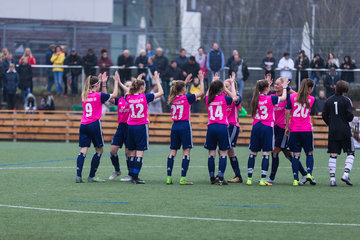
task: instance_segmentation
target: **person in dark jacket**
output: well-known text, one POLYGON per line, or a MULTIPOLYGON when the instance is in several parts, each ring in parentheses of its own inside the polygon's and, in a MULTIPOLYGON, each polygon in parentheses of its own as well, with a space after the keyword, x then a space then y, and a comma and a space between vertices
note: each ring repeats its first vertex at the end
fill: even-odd
POLYGON ((308 72, 304 70, 302 70, 310 67, 310 63, 309 59, 306 55, 304 50, 299 50, 298 54, 298 58, 295 61, 295 68, 297 69, 296 76, 296 81, 297 89, 299 89, 298 82, 299 84, 299 70, 300 72, 300 83, 304 78, 308 78, 308 72))
POLYGON ((50 92, 44 92, 43 94, 43 98, 41 100, 40 105, 38 109, 41 110, 55 110, 54 98, 53 97, 50 92))
POLYGON ((18 74, 15 69, 15 65, 10 63, 8 71, 5 73, 4 86, 7 92, 7 97, 8 109, 11 110, 15 109, 16 103, 16 94, 17 88, 19 84, 19 78, 18 74))
POLYGON ((334 65, 333 68, 332 66, 329 73, 326 77, 324 81, 324 85, 326 89, 326 97, 328 98, 334 94, 335 94, 335 90, 336 84, 340 79, 338 72, 337 73, 334 65))
POLYGON ((218 45, 215 41, 212 45, 212 48, 208 54, 207 63, 207 67, 210 72, 210 82, 212 82, 212 78, 215 73, 218 73, 220 76, 220 71, 223 70, 225 64, 224 57, 224 56, 221 50, 220 51, 218 45))
POLYGON ((315 98, 314 109, 314 114, 317 115, 321 116, 324 109, 325 104, 326 100, 327 100, 326 95, 324 90, 320 90, 319 92, 319 96, 315 98))
POLYGON ((88 49, 87 55, 83 57, 82 62, 83 64, 86 77, 86 78, 91 75, 91 76, 95 76, 96 74, 96 68, 94 68, 97 64, 98 59, 97 58, 93 51, 93 49, 88 49))
MULTIPOLYGON (((71 68, 69 69, 71 76, 71 90, 73 95, 79 94, 78 93, 78 78, 81 73, 81 68, 71 68)), ((72 48, 70 52, 70 54, 66 59, 67 65, 74 66, 81 66, 82 64, 82 60, 80 56, 77 53, 75 48, 72 48)))
POLYGON ((146 86, 146 91, 152 86, 152 82, 153 76, 155 72, 155 71, 159 72, 159 69, 156 63, 155 64, 154 56, 152 56, 148 58, 147 69, 147 74, 145 78, 146 86))
MULTIPOLYGON (((62 81, 63 79, 64 91, 64 96, 67 96, 68 92, 68 76, 69 70, 68 68, 64 68, 63 70, 62 81)), ((64 63, 64 65, 68 65, 67 60, 68 53, 67 52, 67 46, 62 44, 61 49, 65 56, 64 63)))
POLYGON ((232 64, 234 61, 234 59, 235 55, 239 55, 238 51, 235 49, 232 51, 232 55, 227 59, 226 68, 227 66, 230 70, 232 64))
MULTIPOLYGON (((55 54, 55 47, 57 47, 53 44, 52 43, 49 47, 49 48, 46 53, 45 58, 46 62, 45 60, 46 65, 53 65, 52 61, 51 63, 51 58, 53 54, 54 52, 55 54)), ((54 84, 54 75, 51 67, 46 69, 47 73, 48 80, 47 91, 50 92, 51 92, 51 89, 54 84)))
POLYGON ((188 57, 186 55, 186 50, 183 48, 181 48, 180 51, 180 55, 176 57, 175 61, 177 62, 177 66, 182 69, 184 65, 188 62, 188 57))
MULTIPOLYGON (((350 56, 346 56, 344 57, 344 61, 339 68, 348 70, 352 69, 355 69, 356 67, 355 63, 352 60, 350 56)), ((354 72, 343 71, 342 73, 341 71, 341 79, 349 83, 354 82, 354 72)))
POLYGON ((31 66, 28 63, 28 58, 26 57, 25 56, 22 60, 22 62, 17 69, 18 74, 20 83, 19 84, 19 88, 22 92, 22 97, 23 105, 25 102, 25 98, 26 100, 27 95, 31 93, 32 81, 33 74, 31 66))
POLYGON ((249 75, 248 67, 247 66, 243 59, 238 55, 235 55, 234 57, 234 61, 231 66, 230 72, 230 76, 234 71, 236 75, 235 79, 237 83, 238 87, 238 92, 240 95, 241 97, 243 94, 243 90, 245 85, 245 81, 248 79, 249 75))
POLYGON ((184 79, 188 76, 186 75, 192 74, 192 79, 197 76, 198 72, 200 71, 200 67, 196 60, 194 56, 190 56, 190 57, 187 63, 183 65, 182 72, 182 74, 184 79))
POLYGON ((123 54, 119 56, 117 60, 117 65, 122 68, 118 70, 120 77, 121 81, 124 82, 128 80, 131 80, 131 69, 128 69, 129 67, 134 65, 134 60, 132 56, 130 54, 129 50, 125 49, 123 52, 123 54))
POLYGON ((169 65, 165 74, 164 79, 165 81, 172 82, 174 80, 179 80, 183 77, 181 76, 182 74, 181 69, 177 66, 177 62, 173 60, 170 65, 169 65))
POLYGON ((265 75, 270 74, 271 74, 271 79, 275 80, 275 75, 276 61, 273 55, 272 51, 268 51, 266 57, 262 60, 261 65, 265 72, 264 73, 265 75))
POLYGON ((1 110, 2 102, 4 83, 4 70, 1 64, 0 65, 0 108, 1 110))
POLYGON ((102 49, 101 52, 101 57, 99 59, 97 64, 100 68, 100 73, 102 74, 106 72, 107 76, 110 76, 110 66, 113 66, 113 63, 110 57, 108 57, 108 53, 106 49, 102 49))
MULTIPOLYGON (((319 54, 315 54, 314 57, 310 63, 310 68, 318 69, 325 68, 325 62, 321 57, 319 54)), ((319 71, 312 71, 310 78, 314 81, 315 85, 314 84, 313 95, 315 96, 317 95, 317 91, 316 90, 317 84, 320 79, 322 79, 323 72, 319 71)))
POLYGON ((156 54, 154 60, 154 62, 157 66, 159 70, 160 76, 160 77, 165 74, 166 70, 168 66, 168 60, 163 54, 163 49, 161 48, 157 48, 156 50, 156 54))
POLYGON ((139 67, 138 68, 137 72, 139 73, 136 75, 139 75, 143 73, 147 74, 146 68, 148 60, 148 57, 146 56, 146 52, 145 50, 141 50, 139 55, 140 56, 136 57, 135 62, 135 66, 139 67))

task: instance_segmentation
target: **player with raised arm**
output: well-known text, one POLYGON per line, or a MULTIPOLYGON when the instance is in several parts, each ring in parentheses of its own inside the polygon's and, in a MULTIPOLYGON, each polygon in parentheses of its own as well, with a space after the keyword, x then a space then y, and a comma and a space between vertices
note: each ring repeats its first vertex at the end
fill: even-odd
POLYGON ((336 83, 335 94, 327 99, 322 113, 322 117, 325 123, 329 126, 328 141, 328 152, 330 155, 329 162, 330 182, 330 186, 336 186, 335 174, 336 170, 336 163, 337 157, 341 154, 341 150, 347 154, 344 172, 341 178, 346 184, 352 186, 352 182, 350 181, 349 174, 353 165, 355 153, 349 122, 353 121, 353 108, 351 100, 345 96, 349 90, 349 84, 342 80, 336 83))
POLYGON ((142 166, 144 150, 148 150, 149 140, 149 131, 148 126, 149 122, 148 117, 148 103, 152 102, 155 99, 161 97, 164 93, 160 81, 158 72, 154 72, 154 79, 158 87, 158 92, 154 94, 150 93, 145 94, 145 81, 140 79, 133 80, 129 90, 129 94, 125 97, 128 104, 130 110, 130 114, 128 120, 128 133, 126 141, 126 144, 129 150, 130 162, 129 160, 130 174, 132 178, 131 182, 135 184, 145 184, 145 181, 139 179, 138 175, 139 175, 142 166))
POLYGON ((89 182, 104 182, 104 180, 94 177, 100 163, 100 159, 103 152, 103 148, 104 144, 100 120, 102 113, 102 104, 118 96, 118 81, 114 81, 114 89, 113 94, 108 94, 99 92, 101 82, 103 83, 103 87, 106 86, 107 77, 105 72, 105 74, 97 76, 89 76, 86 80, 82 94, 83 114, 80 127, 79 138, 79 146, 81 149, 77 159, 77 171, 76 182, 79 183, 83 182, 82 177, 82 171, 85 158, 89 147, 92 141, 95 148, 96 152, 92 158, 90 172, 88 179, 89 182))
POLYGON ((291 94, 286 107, 286 133, 289 137, 289 147, 291 152, 293 152, 292 167, 294 179, 293 186, 303 185, 307 181, 299 181, 298 173, 299 171, 299 165, 301 153, 301 149, 303 148, 306 155, 306 161, 307 171, 306 180, 310 182, 311 186, 317 184, 312 174, 314 162, 313 153, 313 131, 311 121, 310 112, 314 102, 314 97, 311 96, 314 86, 314 81, 308 78, 302 80, 299 92, 291 94))
POLYGON ((251 133, 249 149, 250 149, 250 153, 248 161, 248 178, 246 184, 248 185, 252 185, 252 179, 257 153, 262 150, 262 154, 263 156, 262 161, 260 186, 271 186, 272 184, 265 181, 269 166, 269 155, 274 149, 274 138, 273 134, 274 120, 274 106, 280 102, 286 101, 288 81, 284 81, 282 84, 282 94, 280 97, 267 95, 270 90, 270 82, 266 79, 264 80, 257 80, 256 87, 251 104, 253 121, 253 125, 251 133))
MULTIPOLYGON (((230 143, 228 128, 229 124, 227 118, 227 106, 232 104, 233 101, 238 101, 238 96, 237 98, 234 87, 231 92, 225 87, 223 82, 219 80, 217 75, 212 79, 215 79, 210 85, 205 101, 207 107, 208 115, 208 127, 207 131, 206 140, 204 147, 209 150, 208 164, 208 168, 210 177, 211 184, 226 185, 228 184, 224 179, 224 174, 226 167, 227 158, 228 150, 231 148, 230 143), (216 150, 219 146, 219 152, 220 156, 219 165, 218 178, 215 177, 215 160, 216 150), (224 91, 230 96, 227 96, 223 93, 224 91)), ((233 79, 231 83, 233 86, 233 79)))
POLYGON ((183 148, 183 155, 181 167, 181 172, 180 185, 191 185, 194 183, 187 181, 186 176, 190 161, 190 151, 193 146, 192 133, 190 119, 190 110, 191 104, 196 102, 198 97, 204 96, 204 77, 201 70, 198 75, 200 82, 200 92, 195 94, 186 94, 186 86, 191 80, 192 74, 189 74, 186 79, 185 82, 181 80, 176 80, 172 81, 168 103, 171 108, 171 115, 173 122, 171 130, 171 134, 170 153, 167 160, 167 179, 166 184, 172 184, 172 173, 174 161, 178 150, 179 150, 182 144, 183 148))

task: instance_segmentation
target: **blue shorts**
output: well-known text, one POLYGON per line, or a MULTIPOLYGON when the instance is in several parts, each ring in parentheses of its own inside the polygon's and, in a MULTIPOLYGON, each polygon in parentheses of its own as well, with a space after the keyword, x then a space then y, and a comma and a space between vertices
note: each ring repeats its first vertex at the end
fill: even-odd
POLYGON ((124 143, 126 148, 127 145, 126 144, 126 139, 127 135, 128 127, 127 123, 119 123, 115 134, 113 137, 111 144, 111 145, 115 145, 120 147, 121 149, 123 145, 124 143))
POLYGON ((170 149, 175 150, 181 149, 180 148, 182 144, 183 148, 184 149, 188 149, 193 147, 192 135, 192 131, 191 126, 189 121, 185 120, 186 121, 174 121, 171 131, 171 138, 170 149))
POLYGON ((239 133, 239 127, 235 126, 236 125, 229 124, 228 130, 230 139, 231 147, 236 147, 238 137, 239 133))
POLYGON ((149 137, 148 124, 144 124, 142 125, 128 125, 128 132, 126 140, 126 145, 128 149, 132 151, 132 150, 143 151, 148 150, 149 142, 149 137))
POLYGON ((230 141, 229 137, 228 126, 224 124, 220 124, 214 123, 209 125, 208 126, 206 140, 204 147, 209 150, 216 150, 217 146, 219 146, 219 150, 225 151, 231 148, 230 145, 230 141))
POLYGON ((100 120, 95 121, 89 124, 82 124, 80 125, 79 136, 79 147, 90 147, 91 142, 93 143, 94 147, 99 148, 103 147, 104 146, 104 142, 103 138, 101 125, 100 120))
POLYGON ((274 130, 272 127, 265 125, 260 122, 259 122, 252 126, 251 136, 249 148, 252 152, 260 152, 261 150, 264 152, 268 152, 273 150, 274 148, 274 130))
POLYGON ((276 125, 277 126, 274 126, 275 143, 275 147, 278 147, 282 149, 286 149, 288 146, 288 136, 285 135, 285 129, 282 128, 276 125))
POLYGON ((289 141, 289 147, 291 152, 301 152, 302 147, 303 148, 305 153, 307 153, 313 150, 314 149, 313 144, 313 132, 290 132, 289 141))

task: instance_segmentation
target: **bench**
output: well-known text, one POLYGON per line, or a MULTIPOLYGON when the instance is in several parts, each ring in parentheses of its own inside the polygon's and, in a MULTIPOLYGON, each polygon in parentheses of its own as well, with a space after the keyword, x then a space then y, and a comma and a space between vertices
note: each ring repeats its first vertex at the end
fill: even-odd
MULTIPOLYGON (((78 141, 79 128, 82 112, 78 111, 37 111, 31 114, 25 112, 20 110, 14 111, 4 110, 0 110, 0 139, 5 140, 11 140, 15 141, 20 140, 57 141, 63 141, 67 142, 74 141, 78 141)), ((170 114, 165 113, 159 114, 149 114, 150 123, 149 128, 150 143, 155 143, 170 144, 170 132, 172 124, 170 114)), ((208 119, 207 114, 191 114, 193 141, 196 144, 202 145, 205 141, 207 127, 206 126, 208 119)), ((328 129, 320 117, 314 116, 312 120, 314 128, 314 142, 315 146, 327 146, 328 129)), ((117 124, 117 113, 110 112, 101 118, 104 141, 110 142, 116 130, 117 124)), ((238 145, 248 145, 250 140, 250 135, 252 127, 252 118, 248 116, 243 118, 239 118, 240 126, 240 131, 238 141, 238 145)))

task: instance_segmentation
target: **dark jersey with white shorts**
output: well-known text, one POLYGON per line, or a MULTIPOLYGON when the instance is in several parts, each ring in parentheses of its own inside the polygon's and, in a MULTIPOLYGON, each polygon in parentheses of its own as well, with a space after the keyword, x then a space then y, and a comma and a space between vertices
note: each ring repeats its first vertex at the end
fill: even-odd
POLYGON ((325 123, 329 126, 328 143, 328 152, 341 154, 341 148, 345 152, 353 152, 354 148, 351 137, 351 129, 349 124, 353 119, 353 108, 351 100, 347 97, 342 95, 333 95, 327 99, 323 110, 322 117, 325 123))

